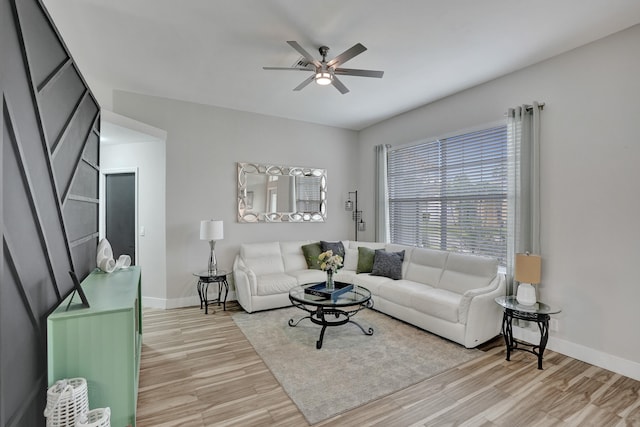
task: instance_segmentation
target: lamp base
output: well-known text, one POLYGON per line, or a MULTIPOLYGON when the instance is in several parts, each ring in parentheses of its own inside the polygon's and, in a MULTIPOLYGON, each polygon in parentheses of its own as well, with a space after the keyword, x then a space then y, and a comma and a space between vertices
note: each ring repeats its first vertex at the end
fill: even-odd
POLYGON ((528 283, 520 283, 518 287, 517 292, 516 298, 518 303, 522 305, 528 305, 526 306, 534 305, 537 301, 535 287, 528 283))
POLYGON ((215 245, 216 241, 212 240, 208 243, 210 243, 210 255, 208 263, 208 272, 210 276, 213 276, 217 274, 217 261, 215 253, 215 245))

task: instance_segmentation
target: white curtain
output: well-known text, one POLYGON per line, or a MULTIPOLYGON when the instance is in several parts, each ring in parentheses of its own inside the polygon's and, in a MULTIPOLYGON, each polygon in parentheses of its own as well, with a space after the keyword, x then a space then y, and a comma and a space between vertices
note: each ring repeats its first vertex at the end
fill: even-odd
POLYGON ((508 189, 508 223, 507 246, 507 277, 508 283, 507 294, 514 294, 513 279, 515 254, 527 251, 531 253, 540 254, 540 115, 541 106, 535 101, 532 106, 525 105, 509 109, 507 113, 508 153, 508 172, 509 176, 508 189))
POLYGON ((388 196, 387 173, 387 153, 390 145, 379 145, 375 147, 376 153, 376 194, 375 201, 376 205, 375 210, 375 240, 378 242, 390 243, 389 224, 389 209, 388 196))

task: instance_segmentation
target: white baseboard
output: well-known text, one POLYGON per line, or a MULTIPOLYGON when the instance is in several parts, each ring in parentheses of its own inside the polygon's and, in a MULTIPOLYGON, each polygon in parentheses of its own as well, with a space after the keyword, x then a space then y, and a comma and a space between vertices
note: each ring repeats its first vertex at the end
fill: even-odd
MULTIPOLYGON (((553 333, 550 333, 547 349, 560 353, 573 358, 628 377, 640 381, 640 363, 628 360, 587 347, 579 344, 553 337, 553 333)), ((532 343, 538 343, 540 339, 539 332, 519 327, 513 326, 514 337, 532 343)))
POLYGON ((147 297, 143 296, 142 299, 142 306, 145 308, 152 308, 165 309, 166 307, 166 299, 151 297, 147 297))
MULTIPOLYGON (((143 307, 152 308, 169 309, 198 306, 200 305, 200 301, 198 295, 196 295, 186 297, 170 299, 165 299, 150 297, 142 297, 142 303, 143 307)), ((235 292, 231 291, 227 298, 227 302, 236 300, 235 292)))

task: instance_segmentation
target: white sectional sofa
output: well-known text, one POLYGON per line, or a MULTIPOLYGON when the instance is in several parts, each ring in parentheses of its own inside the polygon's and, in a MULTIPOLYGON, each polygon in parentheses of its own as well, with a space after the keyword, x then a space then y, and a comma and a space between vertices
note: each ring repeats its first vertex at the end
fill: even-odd
MULTIPOLYGON (((350 241, 341 241, 345 249, 344 267, 334 276, 335 280, 365 287, 371 291, 374 304, 374 309, 463 345, 469 349, 499 335, 502 316, 501 308, 494 302, 495 297, 505 294, 505 276, 498 272, 497 260, 492 258, 390 244, 350 241), (357 273, 359 246, 372 249, 383 249, 387 252, 405 252, 402 264, 402 278, 398 280, 366 273, 357 273)), ((326 277, 325 271, 309 269, 301 247, 314 241, 283 241, 279 242, 242 244, 233 266, 237 298, 241 306, 248 312, 290 306, 288 292, 294 286, 325 281, 326 277)))

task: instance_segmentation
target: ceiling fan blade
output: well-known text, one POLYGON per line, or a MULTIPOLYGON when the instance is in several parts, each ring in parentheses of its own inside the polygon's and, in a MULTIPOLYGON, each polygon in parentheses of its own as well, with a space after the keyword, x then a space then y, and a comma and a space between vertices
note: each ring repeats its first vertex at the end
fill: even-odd
POLYGON ((293 71, 297 71, 314 72, 315 70, 311 68, 307 68, 287 67, 263 67, 264 70, 280 70, 293 71))
POLYGON ((335 74, 342 75, 347 75, 364 77, 381 78, 383 77, 384 71, 369 70, 355 69, 340 68, 336 68, 334 71, 335 74))
POLYGON ((350 48, 345 51, 327 63, 328 67, 338 66, 339 65, 346 62, 356 56, 367 50, 367 48, 358 42, 357 44, 350 48))
POLYGON ((301 90, 314 80, 315 76, 316 75, 311 75, 310 77, 306 79, 296 87, 292 90, 296 91, 300 91, 301 90))
MULTIPOLYGON (((349 93, 349 89, 334 75, 332 81, 332 85, 343 94, 349 93)), ((312 76, 313 80, 314 76, 312 76)))
POLYGON ((316 59, 299 44, 295 41, 287 41, 288 44, 297 51, 310 63, 311 63, 317 67, 321 67, 321 63, 316 59))

